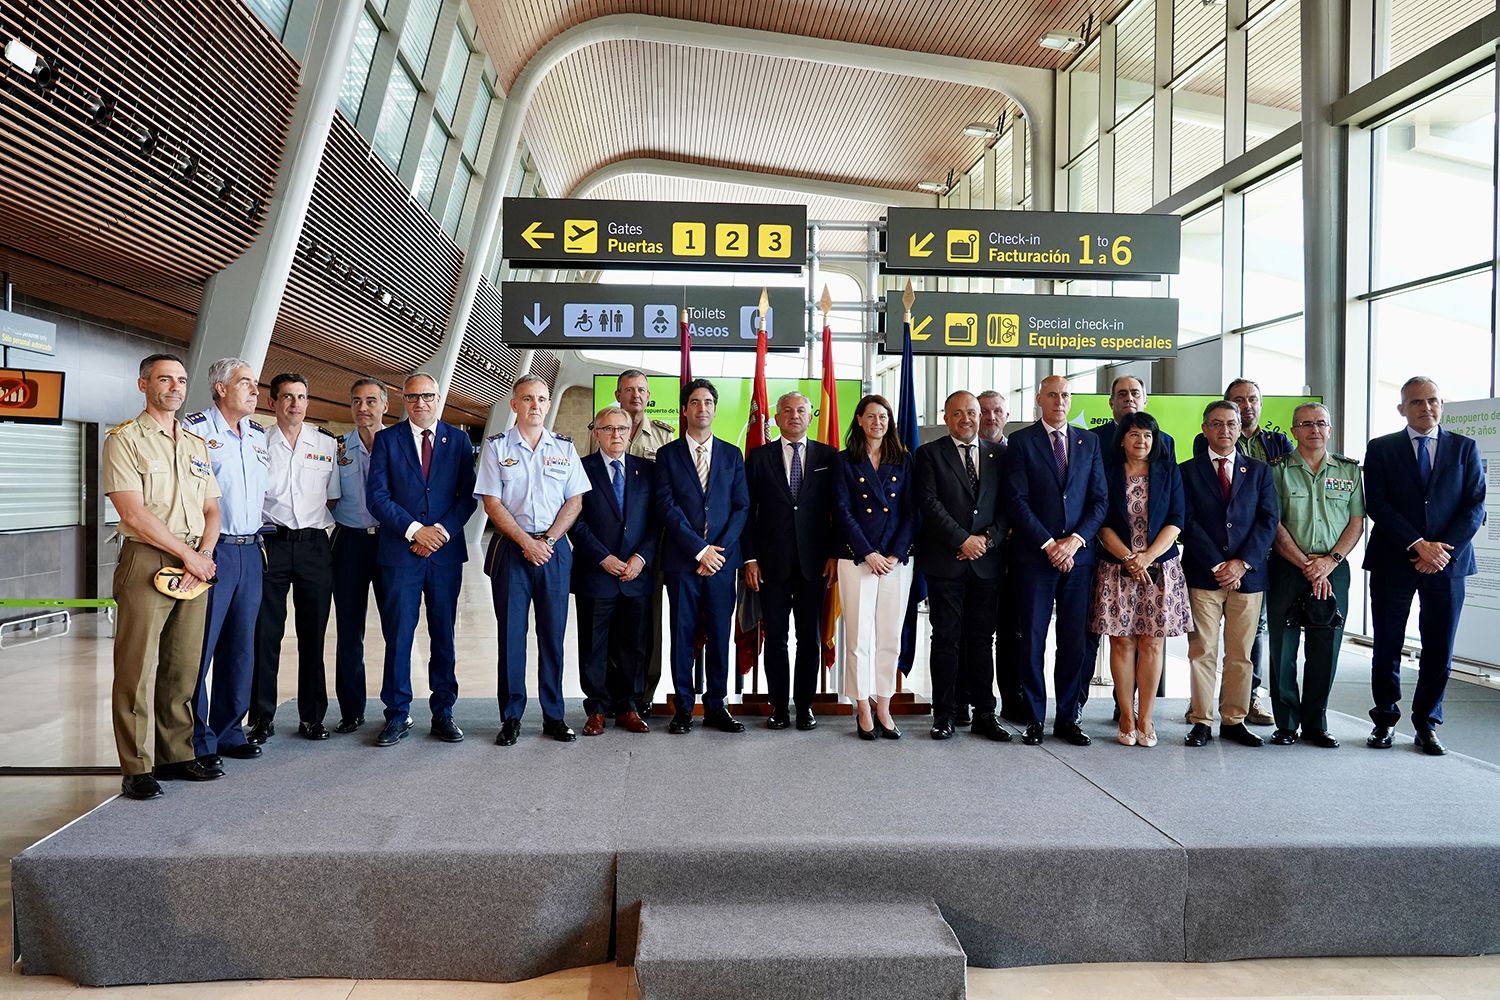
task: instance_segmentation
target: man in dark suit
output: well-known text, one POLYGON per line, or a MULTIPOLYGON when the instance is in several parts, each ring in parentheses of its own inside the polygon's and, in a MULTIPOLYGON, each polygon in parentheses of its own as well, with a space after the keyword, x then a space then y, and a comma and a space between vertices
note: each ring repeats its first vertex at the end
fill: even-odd
POLYGON ((640 625, 647 611, 659 530, 652 508, 654 463, 626 453, 632 426, 629 414, 614 404, 598 411, 592 424, 597 451, 581 459, 592 488, 583 494, 581 514, 568 533, 573 545, 572 586, 577 610, 580 675, 585 697, 585 737, 603 734, 606 713, 615 717, 617 727, 635 733, 649 733, 649 725, 638 715, 637 704, 643 695, 648 633, 640 625))
POLYGON ((680 403, 685 435, 657 450, 654 505, 665 529, 660 554, 670 606, 672 672, 675 692, 675 709, 668 732, 681 735, 691 731, 695 699, 693 667, 697 634, 705 635, 706 687, 704 698, 704 724, 724 732, 744 732, 744 727, 725 708, 729 663, 728 651, 735 598, 735 577, 741 564, 740 539, 746 527, 749 501, 743 457, 737 447, 712 435, 718 392, 707 379, 693 379, 682 386, 680 403))
POLYGON ((991 653, 1000 585, 1004 569, 1002 555, 1006 526, 1001 500, 1004 471, 1001 447, 978 437, 979 405, 974 394, 962 390, 952 393, 944 404, 944 421, 950 433, 917 449, 914 464, 914 495, 920 519, 915 550, 917 570, 926 576, 932 633, 930 655, 934 716, 931 738, 944 741, 954 735, 955 679, 963 671, 973 709, 972 732, 1004 743, 1012 738, 995 716, 994 669, 991 653))
POLYGON ((1240 453, 1236 446, 1241 430, 1239 409, 1232 402, 1213 401, 1205 410, 1202 427, 1207 446, 1204 452, 1180 464, 1186 503, 1183 564, 1194 625, 1188 639, 1192 689, 1189 716, 1192 727, 1184 743, 1199 748, 1211 741, 1221 633, 1223 637, 1223 676, 1219 696, 1220 736, 1246 746, 1259 747, 1264 742, 1245 726, 1252 686, 1251 652, 1269 578, 1269 557, 1279 521, 1279 502, 1269 465, 1240 453))
MULTIPOLYGON (((1004 571, 999 589, 994 646, 996 683, 999 690, 998 714, 1000 718, 1024 724, 1027 718, 1021 684, 1021 663, 1019 641, 1019 628, 1015 610, 1016 600, 1013 590, 1014 574, 1004 571)), ((1008 405, 1004 393, 988 388, 977 395, 980 411, 979 436, 999 446, 1003 452, 1009 446, 1004 431, 1009 418, 1008 405)), ((970 703, 964 677, 961 671, 955 685, 955 725, 968 726, 970 703)), ((1002 485, 1001 509, 1005 508, 1002 485)), ((1002 552, 1002 562, 1009 558, 1002 552)))
POLYGON ((1072 394, 1064 377, 1055 375, 1042 380, 1035 402, 1042 419, 1011 436, 1007 456, 1007 498, 1013 531, 1012 544, 1023 662, 1023 684, 1030 718, 1022 741, 1028 745, 1041 744, 1046 708, 1044 653, 1049 619, 1056 607, 1056 644, 1054 682, 1057 702, 1053 734, 1078 747, 1092 742, 1076 722, 1090 667, 1085 661, 1087 625, 1095 563, 1092 543, 1107 513, 1108 497, 1097 437, 1067 423, 1072 394))
POLYGON ((764 655, 766 682, 772 708, 767 727, 778 731, 790 725, 789 695, 795 696, 797 730, 811 730, 817 725, 812 706, 821 656, 823 598, 833 573, 831 516, 837 457, 834 447, 806 438, 811 418, 811 401, 799 392, 788 392, 778 399, 775 419, 781 438, 750 451, 745 460, 750 503, 743 547, 746 585, 760 594, 765 638, 764 655), (791 681, 788 649, 789 617, 796 621, 796 652, 795 684, 791 681))
POLYGON ((389 747, 405 737, 412 724, 408 716, 412 698, 410 664, 413 637, 424 597, 430 638, 431 735, 445 742, 460 742, 464 735, 451 716, 457 693, 454 629, 463 565, 468 557, 463 528, 476 508, 473 449, 466 433, 437 419, 439 390, 432 376, 420 372, 408 377, 402 390, 408 418, 374 435, 367 482, 368 509, 380 523, 378 562, 385 581, 379 607, 386 650, 381 697, 385 707, 385 723, 375 745, 389 747))
POLYGON ((1483 466, 1474 440, 1440 427, 1444 402, 1436 382, 1420 375, 1404 383, 1398 408, 1408 424, 1403 430, 1371 440, 1365 459, 1366 512, 1374 522, 1363 565, 1369 572, 1373 624, 1372 683, 1374 706, 1369 714, 1376 725, 1366 743, 1375 749, 1392 746, 1392 729, 1400 717, 1400 658, 1413 596, 1420 595, 1419 631, 1421 642, 1419 673, 1410 713, 1418 746, 1429 755, 1446 753, 1435 732, 1443 720, 1442 702, 1451 667, 1452 648, 1464 599, 1466 577, 1477 572, 1472 540, 1484 520, 1486 489, 1483 466))

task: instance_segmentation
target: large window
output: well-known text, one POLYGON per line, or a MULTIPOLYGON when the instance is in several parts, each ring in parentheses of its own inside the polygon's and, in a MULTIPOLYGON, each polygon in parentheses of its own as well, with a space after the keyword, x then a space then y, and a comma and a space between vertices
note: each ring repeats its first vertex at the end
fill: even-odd
POLYGON ((493 92, 487 83, 481 81, 476 105, 471 113, 465 133, 464 143, 462 149, 463 154, 473 166, 478 166, 478 154, 488 120, 489 111, 493 102, 493 92))
POLYGON ((1174 194, 1222 165, 1225 151, 1225 54, 1222 46, 1193 66, 1191 74, 1178 82, 1172 97, 1171 158, 1171 189, 1174 194))
POLYGON ((1153 180, 1154 118, 1152 105, 1148 102, 1122 123, 1116 130, 1114 180, 1114 210, 1118 212, 1145 212, 1153 203, 1153 180))
POLYGON ((291 0, 245 0, 249 7, 278 39, 283 37, 291 5, 291 0))
POLYGON ((430 123, 427 136, 412 185, 413 196, 424 206, 430 207, 434 196, 436 183, 440 172, 449 137, 441 122, 435 117, 430 123))
POLYGON ((1137 0, 1117 24, 1116 63, 1115 119, 1118 122, 1152 97, 1155 77, 1155 4, 1150 0, 1137 0))
POLYGON ((1015 207, 1015 201, 1012 180, 1012 159, 1017 129, 1013 124, 999 139, 995 145, 994 206, 998 209, 1011 209, 1015 207))
POLYGON ((1491 326, 1493 287, 1490 269, 1472 275, 1375 300, 1371 305, 1370 392, 1370 432, 1372 436, 1397 430, 1405 423, 1395 410, 1401 384, 1413 375, 1424 374, 1436 378, 1447 400, 1491 398, 1494 342, 1491 326))
POLYGON ((1385 40, 1385 54, 1377 69, 1398 65, 1471 23, 1496 10, 1495 0, 1385 0, 1375 6, 1377 11, 1386 15, 1378 26, 1379 36, 1385 40))
POLYGON ((405 19, 400 31, 400 51, 419 74, 425 74, 427 62, 431 49, 442 0, 410 0, 405 19))
POLYGON ((1169 294, 1179 299, 1179 327, 1180 343, 1187 344, 1222 335, 1223 255, 1223 209, 1217 205, 1184 222, 1182 229, 1180 274, 1169 278, 1169 294))
POLYGON ((1068 171, 1068 210, 1078 212, 1092 212, 1098 209, 1098 148, 1096 144, 1087 150, 1068 171))
POLYGON ((374 139, 374 149, 393 172, 398 171, 410 129, 418 92, 417 85, 398 59, 392 69, 389 85, 374 139))
POLYGON ((374 55, 379 38, 380 30, 368 12, 363 12, 356 30, 345 78, 340 90, 339 107, 351 123, 357 121, 362 104, 374 55))
POLYGON ((1306 378, 1304 360, 1306 350, 1303 320, 1299 318, 1247 333, 1241 337, 1241 372, 1258 382, 1263 394, 1296 395, 1302 393, 1306 378))
POLYGON ((1301 169, 1299 164, 1253 187, 1245 193, 1243 307, 1240 325, 1247 326, 1302 312, 1304 307, 1301 169))
POLYGON ((1100 73, 1101 62, 1100 47, 1096 45, 1069 73, 1070 114, 1069 119, 1069 158, 1075 157, 1097 139, 1099 130, 1100 73))
POLYGON ((1300 0, 1291 0, 1273 11, 1253 26, 1248 34, 1248 68, 1245 127, 1245 146, 1247 150, 1299 123, 1301 110, 1300 34, 1300 0))

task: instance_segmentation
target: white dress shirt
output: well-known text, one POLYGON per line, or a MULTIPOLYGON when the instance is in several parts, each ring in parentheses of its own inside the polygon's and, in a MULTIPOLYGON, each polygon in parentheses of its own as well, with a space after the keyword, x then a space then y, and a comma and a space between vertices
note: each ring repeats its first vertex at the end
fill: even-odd
POLYGON ((268 459, 268 484, 264 507, 265 521, 291 529, 330 528, 334 522, 326 501, 340 499, 341 493, 336 456, 337 439, 319 430, 314 424, 303 423, 295 442, 288 442, 278 424, 273 424, 266 432, 268 459))

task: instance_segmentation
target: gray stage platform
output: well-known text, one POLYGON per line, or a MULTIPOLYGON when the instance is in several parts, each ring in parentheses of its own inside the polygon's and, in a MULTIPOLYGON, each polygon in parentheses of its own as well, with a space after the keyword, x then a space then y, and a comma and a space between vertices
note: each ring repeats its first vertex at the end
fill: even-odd
MULTIPOLYGON (((12 864, 16 949, 24 970, 98 984, 312 976, 512 981, 635 954, 642 905, 867 902, 875 897, 936 902, 974 966, 1110 961, 1174 961, 1293 955, 1462 954, 1500 951, 1500 767, 1455 755, 1431 760, 1406 746, 1381 753, 1364 748, 1365 722, 1337 718, 1343 749, 1179 745, 1186 725, 1163 723, 1159 748, 1119 748, 1099 729, 1094 747, 997 745, 962 732, 946 745, 927 740, 924 722, 908 719, 906 740, 863 743, 843 718, 811 731, 631 735, 614 731, 564 747, 542 738, 534 717, 515 748, 495 748, 493 704, 464 701, 457 716, 470 738, 456 747, 426 738, 425 721, 397 748, 370 748, 376 729, 316 744, 278 735, 261 761, 226 763, 230 775, 209 785, 170 784, 157 802, 112 801, 22 853, 12 864)), ((1181 703, 1166 703, 1159 717, 1181 719, 1181 703)), ((277 728, 296 730, 287 706, 277 728)))

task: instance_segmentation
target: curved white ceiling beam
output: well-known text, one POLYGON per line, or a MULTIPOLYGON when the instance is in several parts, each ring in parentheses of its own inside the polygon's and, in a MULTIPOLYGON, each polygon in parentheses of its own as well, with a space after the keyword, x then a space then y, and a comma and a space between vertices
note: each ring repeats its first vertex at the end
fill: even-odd
POLYGON ((529 106, 543 78, 568 56, 584 48, 610 41, 633 41, 734 52, 770 58, 791 59, 988 89, 1004 94, 1022 107, 1029 135, 1033 137, 1032 188, 1036 206, 1052 206, 1053 174, 1052 110, 1055 72, 1050 70, 687 20, 636 14, 618 14, 591 19, 562 32, 537 51, 520 71, 503 103, 496 139, 443 342, 426 367, 445 391, 453 371, 500 220, 505 185, 509 183, 529 106))
POLYGON ((829 181, 777 173, 768 173, 650 157, 636 157, 616 161, 597 169, 579 181, 565 196, 571 198, 585 198, 607 182, 625 177, 644 175, 738 185, 809 197, 822 197, 900 207, 931 208, 938 206, 938 196, 905 190, 829 181))

